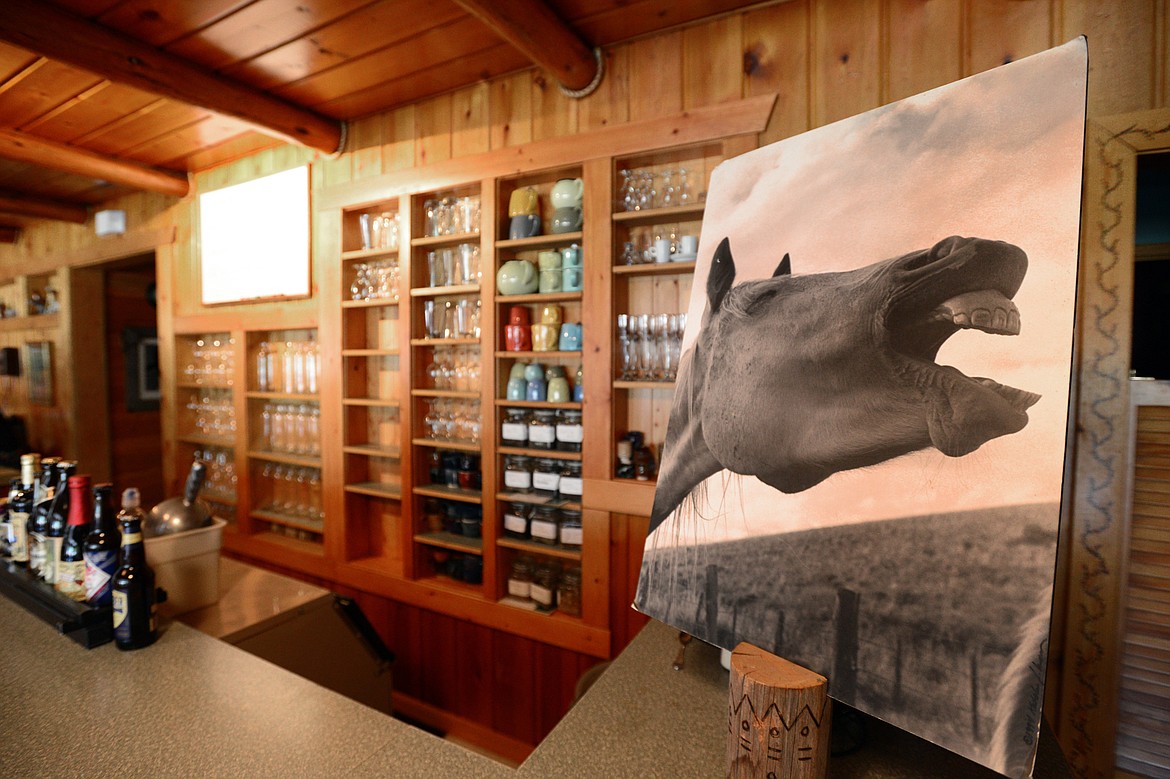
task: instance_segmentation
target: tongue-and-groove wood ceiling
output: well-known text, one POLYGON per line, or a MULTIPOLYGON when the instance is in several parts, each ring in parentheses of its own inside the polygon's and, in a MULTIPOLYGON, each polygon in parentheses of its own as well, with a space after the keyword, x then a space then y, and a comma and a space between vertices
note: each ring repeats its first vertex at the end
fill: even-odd
POLYGON ((748 0, 56 0, 0 0, 0 226, 17 225, 35 216, 84 222, 87 208, 139 188, 177 193, 186 186, 184 174, 222 162, 227 153, 291 138, 326 151, 335 150, 341 123, 538 64, 568 88, 586 85, 593 74, 592 49, 752 5, 748 0))

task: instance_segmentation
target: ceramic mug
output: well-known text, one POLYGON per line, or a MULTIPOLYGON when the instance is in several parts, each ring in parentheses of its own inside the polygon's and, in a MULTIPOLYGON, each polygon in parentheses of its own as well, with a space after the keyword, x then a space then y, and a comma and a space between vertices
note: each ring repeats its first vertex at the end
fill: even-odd
POLYGON ((509 238, 513 240, 532 237, 540 235, 541 231, 541 217, 536 214, 519 214, 511 218, 509 230, 509 238))
POLYGON ((541 251, 538 255, 538 266, 542 271, 547 270, 559 270, 562 266, 562 254, 558 251, 541 251))
POLYGON ((553 351, 557 350, 558 335, 558 326, 554 324, 540 323, 535 323, 531 326, 532 350, 537 352, 544 351, 553 351))
POLYGON ((541 293, 553 293, 562 291, 562 273, 561 269, 551 269, 547 270, 541 270, 539 274, 539 286, 538 291, 541 293))
POLYGON ((564 323, 561 327, 560 333, 559 346, 559 351, 581 351, 582 347, 582 325, 579 323, 564 323))
POLYGON ((581 267, 582 263, 582 251, 579 245, 574 243, 567 247, 563 248, 560 252, 562 256, 562 267, 581 267))
POLYGON ((520 401, 525 400, 526 396, 527 382, 523 377, 513 377, 508 380, 506 387, 506 399, 520 401))
POLYGON ((692 256, 697 254, 698 236, 692 235, 684 235, 679 238, 679 253, 686 256, 692 256))
POLYGON ((570 402, 572 396, 568 381, 565 377, 561 376, 550 380, 547 385, 547 402, 560 403, 570 402))
POLYGON ((556 234, 569 233, 581 230, 583 222, 582 209, 575 207, 565 207, 555 209, 552 224, 552 233, 556 234))
POLYGON ((567 378, 565 372, 564 367, 560 365, 550 364, 544 371, 544 377, 547 383, 556 378, 567 378))
POLYGON ((512 260, 504 263, 496 274, 497 288, 501 295, 530 294, 537 291, 539 284, 538 274, 534 265, 526 260, 512 260))
POLYGON ((531 323, 529 309, 520 305, 515 305, 510 308, 509 320, 509 324, 516 325, 522 325, 527 326, 531 323))
POLYGON ((553 186, 550 193, 550 200, 555 208, 575 207, 579 209, 582 205, 584 190, 583 180, 579 178, 561 178, 553 186))
POLYGON ((543 378, 533 380, 528 380, 526 387, 526 399, 530 401, 544 402, 547 398, 547 385, 543 378))
POLYGON ((507 350, 512 351, 530 351, 532 346, 530 327, 526 325, 509 324, 505 326, 505 341, 507 350))
POLYGON ((534 215, 538 213, 538 195, 536 190, 531 187, 524 187, 514 190, 511 194, 509 202, 509 217, 515 217, 521 215, 534 215))
POLYGON ((541 307, 540 316, 540 322, 545 324, 560 325, 562 321, 562 313, 561 308, 558 304, 552 303, 546 303, 541 307))
POLYGON ((583 287, 583 269, 580 267, 565 267, 561 270, 562 276, 562 290, 566 292, 575 292, 582 291, 583 287))
POLYGON ((669 239, 659 239, 654 242, 654 258, 655 262, 662 263, 669 262, 671 258, 671 254, 670 247, 671 243, 669 239))
POLYGON ((538 363, 529 363, 524 368, 523 375, 526 380, 530 381, 538 379, 543 379, 545 374, 545 370, 542 364, 538 363))

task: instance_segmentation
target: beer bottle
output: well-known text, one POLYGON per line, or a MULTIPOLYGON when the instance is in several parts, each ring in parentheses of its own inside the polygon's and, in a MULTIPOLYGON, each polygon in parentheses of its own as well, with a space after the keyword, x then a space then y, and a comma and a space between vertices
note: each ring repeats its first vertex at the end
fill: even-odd
POLYGON ((29 517, 28 535, 29 568, 35 575, 40 576, 44 565, 45 558, 44 543, 57 476, 56 465, 60 458, 49 457, 41 460, 40 467, 40 477, 34 485, 33 510, 29 517))
POLYGON ((118 515, 122 536, 120 565, 113 579, 112 594, 114 639, 118 649, 131 650, 147 646, 154 642, 157 636, 155 620, 155 576, 145 559, 145 549, 141 530, 143 517, 138 490, 131 487, 123 492, 122 510, 118 515))
POLYGON ((110 606, 112 599, 112 579, 118 568, 118 558, 121 536, 114 520, 113 507, 112 485, 106 483, 97 485, 93 489, 94 511, 92 529, 84 543, 85 584, 87 602, 95 606, 110 606))
POLYGON ((19 476, 10 480, 10 488, 1 513, 0 511, 0 558, 7 562, 11 557, 9 542, 9 538, 11 531, 9 515, 9 507, 14 497, 21 490, 21 481, 19 476))
POLYGON ((68 479, 74 475, 76 468, 76 463, 72 461, 62 460, 56 464, 57 478, 49 514, 49 519, 44 535, 44 559, 41 578, 52 587, 56 584, 57 570, 69 514, 70 501, 70 492, 68 488, 68 479))
POLYGON ((36 462, 39 456, 35 454, 27 454, 21 456, 21 485, 15 494, 10 497, 8 508, 9 529, 8 534, 8 550, 11 561, 22 566, 28 565, 29 557, 27 525, 33 506, 34 484, 36 480, 36 462))
POLYGON ((57 566, 55 587, 59 592, 76 601, 84 601, 86 597, 85 576, 85 565, 83 553, 83 546, 92 526, 90 521, 89 498, 91 479, 87 474, 69 477, 70 507, 68 521, 57 566))

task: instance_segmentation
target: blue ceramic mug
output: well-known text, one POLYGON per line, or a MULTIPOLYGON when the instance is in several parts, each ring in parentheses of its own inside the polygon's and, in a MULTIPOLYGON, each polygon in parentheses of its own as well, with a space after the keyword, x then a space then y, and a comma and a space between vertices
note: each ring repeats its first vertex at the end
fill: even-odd
POLYGON ((539 215, 535 214, 521 214, 511 217, 509 232, 509 238, 513 240, 537 236, 541 234, 541 219, 539 215))
POLYGON ((562 276, 562 290, 566 292, 575 292, 582 291, 583 287, 583 268, 577 266, 563 267, 560 272, 562 276))
POLYGON ((521 377, 519 378, 510 378, 507 383, 506 388, 506 398, 509 400, 522 401, 526 399, 527 381, 521 377))
POLYGON ((526 397, 527 401, 544 402, 547 398, 547 385, 544 378, 533 380, 527 380, 526 397))
POLYGON ((564 323, 561 327, 559 343, 559 351, 582 351, 582 327, 581 323, 564 323))

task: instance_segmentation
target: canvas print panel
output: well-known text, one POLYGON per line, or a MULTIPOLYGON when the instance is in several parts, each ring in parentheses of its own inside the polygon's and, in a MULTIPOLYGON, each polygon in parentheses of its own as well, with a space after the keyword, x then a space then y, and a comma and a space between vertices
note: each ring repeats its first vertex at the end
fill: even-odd
POLYGON ((689 317, 636 604, 643 612, 726 648, 744 639, 828 676, 833 696, 1012 777, 1027 775, 1033 758, 1043 684, 1063 470, 1074 315, 1087 58, 1082 40, 740 156, 716 169, 709 189, 689 317))

